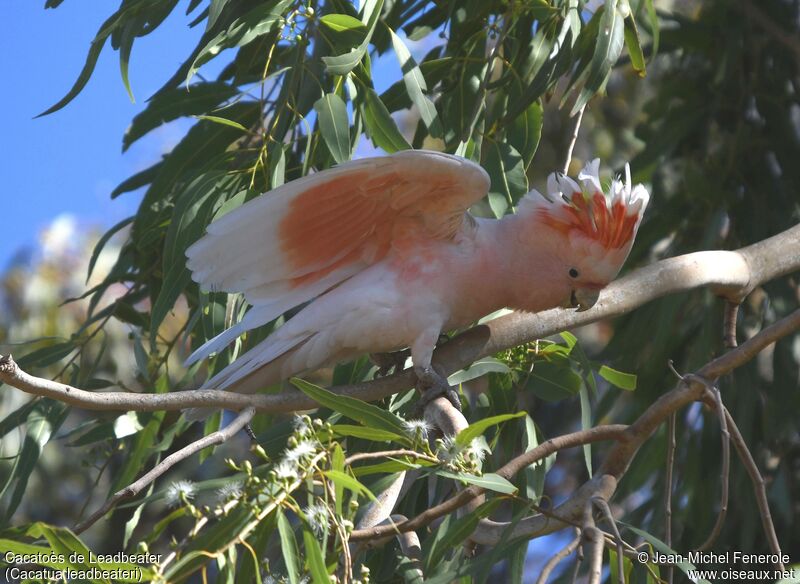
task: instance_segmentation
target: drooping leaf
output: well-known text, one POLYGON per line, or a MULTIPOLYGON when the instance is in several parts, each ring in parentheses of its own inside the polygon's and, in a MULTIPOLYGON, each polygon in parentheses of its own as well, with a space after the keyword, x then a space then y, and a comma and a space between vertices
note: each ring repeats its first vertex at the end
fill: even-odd
POLYGON ((100 254, 112 236, 133 222, 134 218, 133 215, 121 221, 109 229, 96 243, 91 255, 87 271, 86 283, 91 277, 92 273, 100 254))
POLYGON ((529 167, 540 142, 544 116, 542 104, 538 101, 534 101, 518 116, 514 120, 508 132, 508 144, 514 148, 521 155, 523 162, 523 167, 526 172, 529 167))
POLYGON ((486 169, 490 176, 491 182, 488 198, 491 208, 497 218, 502 217, 508 210, 513 208, 521 197, 528 192, 528 184, 524 161, 521 155, 511 144, 496 142, 488 146, 488 156, 486 162, 486 169))
POLYGON ((434 102, 426 95, 427 87, 425 79, 419 67, 401 38, 393 31, 389 29, 395 53, 400 64, 406 89, 413 103, 417 108, 424 123, 432 137, 441 137, 443 133, 442 125, 434 102))
POLYGON ((634 374, 626 373, 612 368, 606 365, 602 365, 598 371, 598 374, 614 386, 624 390, 632 391, 636 389, 637 383, 637 376, 634 374))
POLYGON ((406 436, 406 426, 402 419, 388 411, 358 399, 336 394, 320 387, 298 378, 293 378, 291 381, 297 388, 320 404, 343 414, 371 428, 375 428, 395 435, 398 442, 410 444, 410 440, 406 436))
POLYGON ((617 8, 615 0, 602 7, 603 13, 600 21, 597 42, 592 59, 588 67, 586 80, 571 111, 570 115, 574 115, 585 106, 591 97, 601 90, 608 78, 621 53, 624 43, 624 19, 617 8))
POLYGON ((362 111, 366 129, 375 146, 381 148, 388 153, 412 148, 400 132, 394 120, 376 92, 370 87, 364 87, 362 92, 364 99, 362 111))
POLYGON ((463 517, 451 522, 441 534, 437 534, 437 538, 427 554, 426 565, 428 571, 439 565, 446 554, 453 550, 458 550, 458 546, 474 532, 480 520, 488 516, 502 503, 503 499, 495 497, 483 503, 463 517))
POLYGON ((127 150, 134 142, 158 126, 181 117, 202 114, 209 111, 231 99, 238 93, 236 87, 222 82, 202 82, 186 87, 182 86, 159 93, 150 100, 146 109, 134 117, 123 138, 123 151, 127 150))
POLYGON ((456 385, 467 382, 490 373, 507 373, 510 371, 507 365, 495 358, 487 357, 478 360, 471 364, 468 369, 458 371, 448 376, 448 382, 452 385, 456 385))
POLYGON ((494 473, 486 473, 480 476, 464 473, 455 473, 448 471, 437 469, 434 474, 462 482, 468 484, 505 494, 513 494, 517 492, 517 488, 506 479, 494 473))
POLYGON ((337 486, 349 490, 357 495, 361 495, 366 497, 373 501, 377 500, 374 494, 366 487, 357 480, 346 473, 341 471, 331 470, 322 473, 337 486))
MULTIPOLYGON (((334 56, 326 56, 322 58, 328 73, 335 75, 345 75, 351 72, 361 61, 364 57, 380 16, 383 8, 384 0, 371 0, 364 3, 364 10, 361 21, 366 28, 366 33, 361 43, 357 46, 352 48, 345 54, 334 56)), ((343 25, 348 21, 340 18, 337 22, 338 25, 343 25)))
POLYGON ((457 444, 464 446, 468 445, 476 438, 482 435, 490 427, 512 419, 518 418, 526 415, 526 412, 522 411, 512 414, 503 414, 485 418, 471 424, 466 428, 460 431, 456 436, 455 440, 457 444))
POLYGON ((303 538, 305 546, 307 565, 311 575, 313 584, 329 584, 330 582, 321 547, 319 543, 312 533, 307 529, 303 529, 303 538))
POLYGON ((641 78, 646 75, 646 65, 640 42, 638 30, 635 21, 633 12, 624 20, 624 38, 626 47, 631 60, 631 65, 641 78))
POLYGON ((349 160, 351 150, 350 145, 350 136, 349 132, 350 124, 346 106, 343 100, 337 94, 329 93, 322 97, 314 104, 314 108, 317 112, 321 133, 327 147, 336 162, 341 163, 349 160))
POLYGON ((288 520, 282 510, 277 510, 277 524, 281 542, 281 550, 290 584, 298 584, 300 581, 300 569, 298 564, 299 552, 294 532, 288 520))
POLYGON ((337 435, 354 437, 377 442, 390 442, 397 439, 397 433, 386 431, 371 427, 358 426, 343 424, 335 424, 332 428, 337 435))
POLYGON ((187 84, 202 65, 218 55, 223 50, 247 44, 259 37, 276 31, 284 22, 283 13, 286 8, 292 4, 292 0, 270 0, 256 6, 230 24, 227 29, 220 32, 202 47, 189 68, 186 77, 187 84))

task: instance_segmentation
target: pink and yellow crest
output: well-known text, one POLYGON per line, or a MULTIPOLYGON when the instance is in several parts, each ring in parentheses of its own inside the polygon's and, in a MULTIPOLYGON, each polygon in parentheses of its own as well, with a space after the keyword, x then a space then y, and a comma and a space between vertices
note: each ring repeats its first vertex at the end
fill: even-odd
POLYGON ((630 168, 627 164, 625 182, 614 178, 607 194, 602 190, 599 179, 599 159, 595 159, 586 165, 578 176, 581 185, 561 174, 551 174, 548 180, 548 200, 551 204, 537 204, 537 214, 543 223, 569 237, 579 235, 601 246, 608 251, 624 248, 632 243, 649 199, 648 191, 641 185, 631 186, 630 168))

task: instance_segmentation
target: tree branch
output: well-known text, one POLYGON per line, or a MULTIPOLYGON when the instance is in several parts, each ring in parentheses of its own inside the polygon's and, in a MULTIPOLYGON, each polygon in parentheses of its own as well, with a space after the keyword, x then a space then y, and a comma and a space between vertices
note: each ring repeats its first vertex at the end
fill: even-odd
MULTIPOLYGON (((603 440, 616 440, 595 476, 584 484, 565 502, 551 512, 532 516, 512 524, 483 520, 471 538, 478 543, 492 545, 498 543, 508 528, 513 528, 510 537, 534 538, 562 529, 582 520, 587 503, 597 496, 608 502, 615 491, 618 481, 625 473, 640 447, 671 414, 692 402, 702 399, 708 382, 719 377, 748 362, 767 346, 800 328, 800 309, 766 328, 738 347, 712 361, 700 369, 697 374, 685 376, 678 386, 657 400, 630 426, 600 426, 551 439, 514 459, 496 472, 507 479, 523 468, 561 449, 603 440)), ((437 518, 456 510, 484 492, 479 487, 471 486, 444 502, 403 523, 397 524, 388 529, 383 526, 354 531, 351 535, 352 540, 366 539, 384 536, 395 531, 417 530, 437 518)), ((760 476, 751 472, 757 470, 748 451, 732 420, 729 416, 726 421, 733 440, 756 485, 760 476)), ((777 541, 767 507, 764 524, 772 547, 777 541)), ((762 490, 756 492, 760 510, 766 503, 761 477, 762 490)))
MULTIPOLYGON (((598 302, 591 310, 583 312, 555 309, 535 314, 513 313, 472 328, 439 347, 434 356, 434 364, 448 374, 466 367, 478 359, 568 329, 624 314, 656 298, 701 287, 709 287, 716 293, 736 303, 757 286, 800 268, 800 224, 782 233, 737 251, 705 251, 663 260, 635 271, 609 285, 601 294, 598 302)), ((51 398, 83 409, 121 411, 173 411, 196 407, 222 408, 237 411, 252 406, 259 412, 290 412, 318 407, 316 403, 300 391, 292 389, 276 394, 247 395, 208 389, 202 389, 162 394, 114 392, 88 392, 63 384, 32 376, 21 370, 10 357, 0 357, 0 380, 25 392, 51 398)), ((377 400, 414 386, 414 371, 407 370, 390 376, 362 383, 332 388, 335 393, 369 401, 377 400)))
POLYGON ((79 534, 87 529, 106 514, 121 500, 134 497, 155 480, 176 464, 208 446, 220 444, 228 440, 252 420, 255 414, 255 408, 247 407, 234 420, 223 429, 213 432, 175 452, 168 456, 151 470, 133 483, 114 494, 104 505, 85 520, 75 526, 74 532, 79 534))
MULTIPOLYGON (((552 438, 515 458, 495 472, 506 479, 512 478, 516 473, 528 466, 560 450, 606 440, 614 440, 623 435, 626 426, 616 425, 596 427, 552 438)), ((427 525, 432 521, 456 510, 485 492, 482 488, 472 486, 458 492, 455 496, 440 504, 430 508, 408 521, 388 526, 377 526, 354 530, 351 534, 351 541, 381 537, 400 531, 417 530, 427 525)), ((477 544, 485 542, 476 540, 477 544)))

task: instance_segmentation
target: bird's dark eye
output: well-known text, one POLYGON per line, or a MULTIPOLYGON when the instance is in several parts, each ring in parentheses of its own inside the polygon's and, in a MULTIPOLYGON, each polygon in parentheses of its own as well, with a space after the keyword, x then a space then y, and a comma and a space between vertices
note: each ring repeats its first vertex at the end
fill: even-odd
POLYGON ((579 273, 577 269, 573 268, 571 268, 568 273, 571 278, 577 278, 579 275, 579 273))

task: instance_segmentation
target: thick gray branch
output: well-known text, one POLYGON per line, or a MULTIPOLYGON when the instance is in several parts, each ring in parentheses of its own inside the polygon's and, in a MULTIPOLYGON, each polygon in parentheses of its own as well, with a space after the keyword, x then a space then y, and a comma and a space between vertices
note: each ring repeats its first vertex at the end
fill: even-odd
MULTIPOLYGON (((627 313, 641 305, 663 296, 702 287, 711 287, 717 294, 737 302, 759 284, 800 269, 800 224, 782 233, 737 251, 705 251, 667 259, 635 271, 609 285, 602 293, 597 304, 590 311, 580 312, 556 309, 535 314, 513 313, 493 320, 464 332, 439 348, 434 355, 434 363, 448 373, 462 369, 482 357, 568 329, 627 313)), ((287 390, 278 394, 247 395, 204 389, 163 394, 111 392, 88 392, 59 383, 35 377, 23 372, 10 357, 0 357, 0 380, 28 393, 52 398, 84 409, 124 411, 162 411, 201 407, 223 408, 237 411, 250 406, 261 412, 289 412, 313 408, 318 405, 299 390, 287 390)), ((397 374, 367 382, 332 388, 337 393, 372 402, 414 386, 414 372, 407 370, 397 374)))

